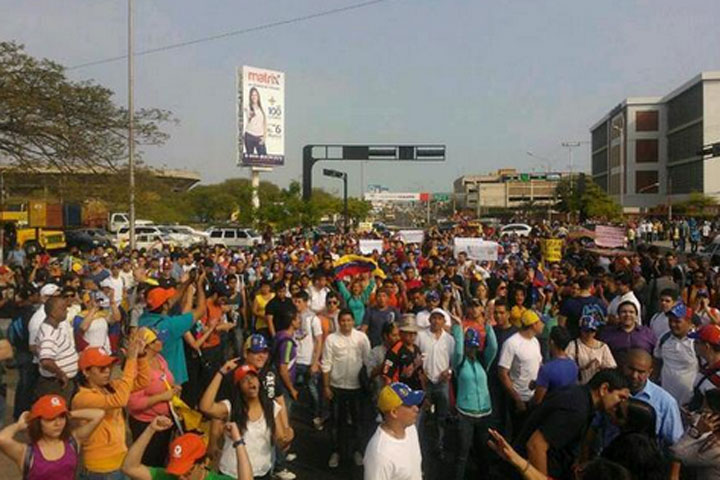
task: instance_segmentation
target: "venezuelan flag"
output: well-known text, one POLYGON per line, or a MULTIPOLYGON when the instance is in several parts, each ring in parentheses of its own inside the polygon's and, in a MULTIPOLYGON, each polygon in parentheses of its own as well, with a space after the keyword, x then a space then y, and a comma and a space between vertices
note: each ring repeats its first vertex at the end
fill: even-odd
POLYGON ((368 272, 371 272, 373 276, 378 276, 384 279, 386 275, 372 258, 358 255, 346 255, 334 262, 335 275, 336 279, 341 279, 350 276, 368 272))

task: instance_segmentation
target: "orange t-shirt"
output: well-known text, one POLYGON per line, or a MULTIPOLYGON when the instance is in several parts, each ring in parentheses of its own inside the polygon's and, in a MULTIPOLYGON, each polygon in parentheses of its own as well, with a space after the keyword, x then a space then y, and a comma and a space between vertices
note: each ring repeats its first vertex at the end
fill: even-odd
MULTIPOLYGON (((206 328, 211 321, 221 322, 223 313, 222 306, 218 305, 212 300, 208 300, 206 305, 207 309, 206 315, 201 320, 201 322, 206 328)), ((212 348, 218 346, 220 343, 220 336, 217 331, 213 331, 203 344, 201 348, 206 349, 212 348)))

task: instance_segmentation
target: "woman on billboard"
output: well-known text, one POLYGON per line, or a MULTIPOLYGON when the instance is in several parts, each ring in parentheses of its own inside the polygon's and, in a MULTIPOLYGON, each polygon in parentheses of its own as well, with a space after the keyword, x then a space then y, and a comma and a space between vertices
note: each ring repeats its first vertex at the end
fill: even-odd
POLYGON ((247 123, 244 136, 245 148, 245 154, 267 155, 266 145, 265 141, 267 128, 265 113, 262 107, 259 91, 253 86, 249 92, 249 107, 247 111, 247 123))

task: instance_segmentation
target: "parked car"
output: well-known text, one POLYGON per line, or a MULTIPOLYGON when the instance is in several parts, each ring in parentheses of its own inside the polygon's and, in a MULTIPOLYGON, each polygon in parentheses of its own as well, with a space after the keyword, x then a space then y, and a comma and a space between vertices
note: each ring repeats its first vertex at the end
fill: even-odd
POLYGON ((182 248, 188 248, 195 245, 207 243, 207 236, 195 233, 188 227, 169 225, 159 225, 158 228, 173 241, 182 248))
POLYGON ((500 228, 499 234, 501 237, 506 234, 511 235, 515 234, 520 237, 525 237, 529 236, 533 228, 527 224, 515 223, 513 224, 509 224, 504 226, 500 228))
MULTIPOLYGON (((145 243, 159 241, 166 245, 179 244, 170 238, 169 234, 157 226, 153 225, 147 226, 136 226, 135 228, 136 244, 136 248, 144 248, 138 245, 141 239, 145 243)), ((117 233, 116 244, 119 248, 124 248, 129 240, 129 226, 121 227, 117 233)))
POLYGON ((66 244, 69 247, 75 247, 84 252, 91 250, 94 248, 99 247, 109 248, 113 246, 112 238, 108 232, 103 229, 95 228, 85 228, 83 229, 69 230, 65 232, 66 244))
MULTIPOLYGON (((108 221, 108 226, 110 231, 114 233, 118 232, 123 228, 129 226, 129 214, 116 212, 111 214, 108 221)), ((135 222, 136 228, 139 226, 143 226, 152 225, 153 221, 138 219, 136 217, 135 222)))
POLYGON ((219 245, 230 248, 251 247, 256 244, 261 243, 262 239, 261 235, 252 229, 248 228, 234 227, 212 227, 207 230, 208 236, 208 245, 219 245))
POLYGON ((337 226, 333 224, 329 223, 322 223, 317 226, 317 230, 323 234, 324 235, 335 235, 339 233, 337 226))

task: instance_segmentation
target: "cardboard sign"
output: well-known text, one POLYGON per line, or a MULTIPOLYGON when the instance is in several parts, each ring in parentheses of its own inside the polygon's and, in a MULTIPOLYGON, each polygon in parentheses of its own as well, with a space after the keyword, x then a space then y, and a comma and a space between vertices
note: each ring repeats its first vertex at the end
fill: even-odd
POLYGON ((457 257, 460 252, 465 252, 469 259, 480 261, 497 261, 498 255, 498 243, 490 241, 486 241, 480 238, 456 237, 454 240, 454 256, 457 257))
POLYGON ((621 227, 605 226, 597 225, 595 231, 595 242, 596 246, 608 248, 620 248, 624 247, 625 241, 625 230, 621 227))
POLYGON ((560 262, 562 258, 562 247, 563 241, 560 239, 544 239, 541 243, 541 250, 543 261, 548 262, 560 262))
POLYGON ((375 250, 379 253, 383 253, 383 240, 369 239, 359 239, 359 248, 360 252, 364 255, 368 255, 372 254, 375 250))
POLYGON ((399 230, 397 234, 398 238, 406 244, 413 243, 418 244, 422 244, 424 237, 424 230, 399 230))

